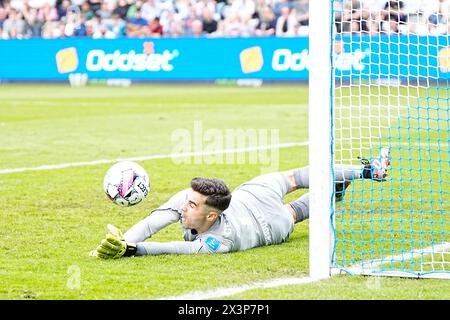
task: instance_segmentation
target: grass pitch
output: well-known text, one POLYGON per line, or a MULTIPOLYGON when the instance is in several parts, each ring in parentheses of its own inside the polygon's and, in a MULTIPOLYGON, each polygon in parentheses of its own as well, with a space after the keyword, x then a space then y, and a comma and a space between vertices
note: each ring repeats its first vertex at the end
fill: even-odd
MULTIPOLYGON (((145 85, 126 88, 91 87, 73 88, 63 85, 9 85, 0 87, 0 175, 0 299, 154 299, 229 286, 236 286, 277 278, 308 275, 308 222, 298 223, 289 241, 283 244, 223 255, 195 255, 187 256, 167 255, 138 257, 108 261, 102 261, 88 256, 88 252, 96 247, 104 236, 106 223, 112 223, 124 231, 168 199, 174 193, 188 186, 193 176, 217 177, 223 179, 231 189, 266 170, 283 170, 308 165, 308 149, 306 145, 274 149, 258 155, 245 153, 246 157, 200 156, 175 160, 167 158, 138 161, 150 175, 152 191, 144 202, 134 207, 124 208, 113 205, 102 191, 103 176, 112 163, 6 173, 11 169, 156 155, 168 155, 178 152, 206 151, 213 146, 230 147, 225 138, 212 141, 211 136, 226 137, 226 130, 258 133, 257 144, 265 145, 308 141, 307 86, 264 86, 260 88, 223 87, 208 85, 176 86, 145 85), (175 140, 177 132, 190 133, 190 141, 175 140)), ((328 280, 309 284, 252 290, 225 299, 449 299, 450 282, 441 280, 413 280, 409 279, 337 276, 328 280)), ((179 224, 174 224, 153 237, 152 241, 182 240, 179 224)), ((288 196, 287 201, 298 198, 305 190, 288 196)))

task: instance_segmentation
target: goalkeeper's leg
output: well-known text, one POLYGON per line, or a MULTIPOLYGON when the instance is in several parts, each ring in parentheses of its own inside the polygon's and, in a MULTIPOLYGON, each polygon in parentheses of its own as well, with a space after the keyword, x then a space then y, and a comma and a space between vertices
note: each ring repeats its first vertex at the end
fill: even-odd
MULTIPOLYGON (((335 199, 337 202, 342 200, 346 189, 354 179, 371 179, 379 182, 384 181, 390 165, 389 148, 382 148, 379 156, 370 162, 365 159, 361 159, 362 165, 358 166, 346 165, 335 165, 334 171, 335 173, 335 199)), ((302 188, 309 188, 309 167, 305 167, 284 172, 289 181, 289 188, 288 193, 302 188)), ((291 213, 293 215, 295 223, 300 222, 309 218, 309 193, 303 195, 298 199, 290 203, 285 205, 291 213)))
MULTIPOLYGON (((335 182, 338 184, 342 184, 346 182, 350 183, 352 181, 356 179, 362 179, 364 166, 340 165, 335 165, 335 182)), ((296 190, 305 188, 309 188, 309 167, 305 167, 283 172, 288 177, 289 183, 289 188, 288 193, 296 190)))
MULTIPOLYGON (((390 166, 390 157, 389 148, 382 148, 379 156, 371 161, 360 157, 362 165, 335 165, 334 170, 335 174, 336 192, 342 192, 341 199, 345 190, 352 181, 356 179, 371 179, 379 182, 384 181, 388 174, 388 170, 390 166)), ((287 193, 303 188, 309 188, 309 167, 304 167, 282 172, 287 178, 289 182, 289 186, 287 193)))

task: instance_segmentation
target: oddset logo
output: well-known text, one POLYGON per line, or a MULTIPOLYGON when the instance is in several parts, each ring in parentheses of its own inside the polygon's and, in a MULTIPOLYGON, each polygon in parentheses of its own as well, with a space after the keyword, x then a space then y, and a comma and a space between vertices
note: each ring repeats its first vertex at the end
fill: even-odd
POLYGON ((78 67, 79 62, 77 50, 75 47, 70 47, 58 51, 56 55, 56 63, 58 72, 61 74, 72 72, 74 72, 78 67))

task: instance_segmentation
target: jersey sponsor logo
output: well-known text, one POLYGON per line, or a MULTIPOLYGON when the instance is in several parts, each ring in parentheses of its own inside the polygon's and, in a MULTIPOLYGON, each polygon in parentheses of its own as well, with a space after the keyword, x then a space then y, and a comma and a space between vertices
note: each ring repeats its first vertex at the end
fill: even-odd
POLYGON ((205 242, 206 246, 215 252, 217 251, 220 245, 220 243, 216 238, 212 237, 208 237, 205 242))

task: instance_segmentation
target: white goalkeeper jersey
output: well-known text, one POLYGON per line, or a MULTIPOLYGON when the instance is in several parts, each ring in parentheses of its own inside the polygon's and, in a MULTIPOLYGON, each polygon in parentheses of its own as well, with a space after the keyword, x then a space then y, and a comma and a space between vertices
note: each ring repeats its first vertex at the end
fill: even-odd
POLYGON ((194 230, 182 228, 184 241, 162 242, 142 242, 169 224, 171 224, 181 220, 181 209, 186 200, 189 189, 185 189, 175 195, 146 218, 139 222, 127 231, 124 236, 126 241, 138 244, 136 255, 157 254, 169 254, 222 253, 247 249, 264 245, 279 243, 286 241, 293 229, 293 222, 289 212, 281 214, 281 222, 285 218, 285 223, 280 224, 280 220, 274 224, 267 220, 264 203, 258 199, 250 192, 238 189, 233 191, 230 205, 208 231, 199 234, 194 230))

